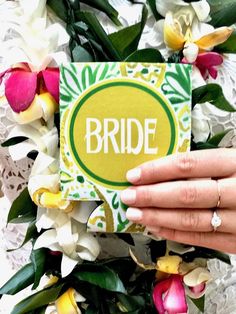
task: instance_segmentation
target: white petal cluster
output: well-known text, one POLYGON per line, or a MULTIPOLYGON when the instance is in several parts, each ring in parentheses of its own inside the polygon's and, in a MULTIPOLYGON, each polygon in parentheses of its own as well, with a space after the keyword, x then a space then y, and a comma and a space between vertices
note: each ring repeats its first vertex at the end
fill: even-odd
POLYGON ((65 26, 56 18, 47 11, 46 4, 46 0, 21 0, 17 1, 3 1, 0 4, 0 23, 1 27, 0 34, 1 47, 0 54, 0 59, 4 60, 4 68, 8 68, 20 62, 27 62, 33 71, 38 71, 44 69, 46 66, 59 64, 68 60, 67 54, 64 50, 69 41, 69 37, 65 30, 65 26))

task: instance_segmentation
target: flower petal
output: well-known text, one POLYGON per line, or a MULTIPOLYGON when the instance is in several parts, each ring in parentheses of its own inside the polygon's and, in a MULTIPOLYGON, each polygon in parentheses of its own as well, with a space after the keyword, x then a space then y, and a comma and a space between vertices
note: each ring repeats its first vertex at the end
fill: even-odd
POLYGON ((5 84, 5 91, 6 97, 13 111, 18 113, 22 111, 24 111, 29 107, 33 100, 35 96, 37 87, 37 74, 32 72, 20 71, 14 71, 7 80, 5 84))
POLYGON ((201 0, 203 1, 191 2, 191 4, 197 16, 199 21, 206 21, 208 19, 210 12, 210 6, 206 0, 201 0))
POLYGON ((180 50, 183 48, 185 41, 180 24, 179 25, 178 21, 174 20, 173 14, 170 12, 168 12, 165 19, 164 28, 164 40, 167 46, 172 49, 175 50, 180 50))
POLYGON ((183 279, 185 284, 190 287, 194 287, 202 283, 207 282, 212 278, 209 271, 205 268, 199 267, 193 270, 189 273, 185 275, 183 279))
POLYGON ((200 48, 204 50, 208 50, 224 42, 229 38, 233 31, 233 29, 228 27, 222 27, 217 29, 213 32, 204 36, 194 42, 200 47, 198 48, 200 48))
POLYGON ((58 68, 49 68, 43 71, 42 72, 42 73, 45 85, 48 92, 53 96, 57 103, 59 103, 59 76, 60 76, 58 68))
POLYGON ((163 302, 163 295, 169 288, 171 284, 172 278, 171 280, 171 277, 167 279, 160 282, 156 284, 154 289, 153 292, 153 299, 155 306, 158 311, 159 314, 164 314, 166 313, 163 302))
POLYGON ((187 313, 188 309, 187 302, 186 304, 185 290, 182 281, 182 277, 173 275, 172 278, 171 284, 164 298, 164 302, 163 302, 165 310, 170 314, 185 313, 187 313))
POLYGON ((58 314, 81 314, 81 312, 77 305, 75 298, 75 292, 76 292, 73 288, 69 288, 68 290, 57 299, 55 303, 57 311, 58 314))
POLYGON ((65 254, 63 254, 61 265, 61 274, 63 278, 70 274, 73 270, 76 265, 77 265, 80 260, 78 256, 78 260, 73 259, 68 256, 65 254))

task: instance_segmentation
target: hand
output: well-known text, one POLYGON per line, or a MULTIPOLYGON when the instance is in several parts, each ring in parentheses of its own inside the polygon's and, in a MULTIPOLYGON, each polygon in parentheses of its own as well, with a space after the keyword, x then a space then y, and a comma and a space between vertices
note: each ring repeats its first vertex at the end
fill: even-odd
POLYGON ((121 192, 121 198, 124 203, 130 206, 127 211, 127 218, 132 221, 145 225, 152 234, 171 240, 183 243, 211 248, 229 253, 236 253, 236 149, 216 149, 196 151, 186 153, 176 154, 145 163, 134 169, 128 171, 127 176, 128 181, 135 185, 121 192), (215 233, 211 224, 211 219, 215 210, 222 221, 215 233))

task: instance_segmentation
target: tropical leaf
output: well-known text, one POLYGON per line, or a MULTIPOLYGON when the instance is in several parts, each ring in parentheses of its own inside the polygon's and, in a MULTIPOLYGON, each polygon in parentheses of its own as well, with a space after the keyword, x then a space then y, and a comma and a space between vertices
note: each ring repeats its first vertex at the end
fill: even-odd
POLYGON ((45 305, 47 305, 54 301, 58 298, 63 287, 63 283, 38 292, 30 296, 23 300, 15 306, 11 314, 28 314, 30 311, 42 308, 45 305))
POLYGON ((220 109, 229 112, 234 112, 236 111, 227 100, 225 97, 221 86, 217 84, 208 84, 197 88, 193 90, 192 94, 192 98, 193 106, 197 104, 197 103, 201 104, 207 102, 211 103, 211 104, 220 109))
POLYGON ((82 0, 80 1, 88 5, 104 12, 117 26, 121 26, 122 25, 120 21, 118 19, 118 12, 109 4, 108 0, 82 0))
POLYGON ((112 43, 112 44, 118 52, 122 59, 123 60, 124 60, 131 54, 136 51, 146 22, 148 12, 146 7, 144 4, 143 8, 141 21, 138 23, 125 28, 117 32, 113 33, 108 36, 112 43))
POLYGON ((200 298, 196 299, 190 298, 190 299, 201 312, 204 313, 205 303, 205 295, 204 295, 200 298))
POLYGON ((151 48, 148 48, 144 49, 138 50, 134 52, 125 59, 126 62, 147 62, 160 63, 164 62, 164 59, 159 51, 155 49, 151 48))
POLYGON ((13 276, 0 288, 0 294, 4 294, 13 295, 24 289, 30 285, 34 282, 34 276, 35 276, 33 264, 29 263, 23 267, 13 276))
POLYGON ((157 21, 164 18, 164 17, 161 16, 158 12, 156 8, 156 0, 147 0, 148 5, 149 5, 154 16, 156 20, 157 21))
POLYGON ((10 209, 7 220, 7 223, 16 223, 29 222, 36 219, 37 207, 32 200, 29 194, 27 186, 14 201, 10 209))
POLYGON ((34 273, 35 273, 33 289, 35 289, 38 287, 41 277, 44 275, 45 271, 46 255, 46 251, 43 247, 42 249, 34 250, 32 250, 30 258, 32 262, 34 269, 34 273))
POLYGON ((110 291, 125 293, 126 293, 126 291, 122 282, 118 276, 114 271, 110 269, 106 266, 92 264, 90 265, 86 265, 85 269, 84 271, 82 267, 77 271, 73 272, 73 277, 81 281, 85 281, 90 283, 91 284, 98 286, 103 289, 110 291))
POLYGON ((226 26, 230 26, 236 23, 236 13, 235 15, 236 9, 236 0, 223 0, 225 1, 219 0, 207 0, 210 5, 211 9, 210 16, 211 16, 211 20, 210 22, 213 26, 217 27, 226 26))
POLYGON ((226 136, 224 135, 226 135, 232 130, 227 130, 223 132, 221 132, 219 133, 210 138, 207 142, 208 143, 212 145, 215 145, 217 148, 223 138, 226 136))
POLYGON ((47 5, 55 12, 57 16, 65 22, 67 21, 68 14, 67 13, 67 9, 68 9, 66 5, 64 0, 47 0, 47 5))
POLYGON ((18 137, 14 137, 7 140, 0 145, 3 147, 8 147, 13 146, 17 144, 27 140, 29 138, 22 136, 16 136, 18 137))

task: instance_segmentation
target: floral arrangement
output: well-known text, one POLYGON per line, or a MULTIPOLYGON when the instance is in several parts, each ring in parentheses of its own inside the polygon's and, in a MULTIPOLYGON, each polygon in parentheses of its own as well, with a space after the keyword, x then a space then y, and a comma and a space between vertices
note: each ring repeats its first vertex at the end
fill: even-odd
MULTIPOLYGON (((236 107, 225 94, 217 80, 220 70, 227 61, 228 55, 236 52, 236 33, 234 29, 236 1, 201 0, 197 1, 165 0, 130 1, 126 0, 80 0, 31 0, 4 1, 0 2, 1 40, 1 68, 0 81, 2 89, 1 103, 9 107, 15 124, 2 146, 7 147, 14 162, 26 157, 34 160, 27 186, 14 201, 9 212, 7 223, 29 223, 23 244, 32 241, 32 250, 29 263, 23 267, 0 289, 0 293, 13 295, 31 285, 34 292, 15 306, 11 314, 36 313, 57 313, 62 314, 91 313, 157 313, 162 314, 188 313, 188 302, 193 302, 204 313, 204 297, 211 275, 207 267, 207 259, 218 258, 229 264, 230 260, 226 254, 205 248, 186 246, 161 239, 157 240, 147 236, 123 234, 112 235, 106 242, 106 235, 96 235, 86 231, 86 222, 94 204, 86 202, 75 202, 63 200, 61 196, 59 166, 59 65, 68 61, 81 62, 104 61, 155 62, 189 63, 193 65, 192 149, 215 148, 221 146, 233 147, 235 133, 225 126, 216 127, 212 117, 225 115, 235 112, 236 107), (120 254, 107 256, 103 253, 108 242, 120 247, 120 254)), ((60 96, 65 102, 67 97, 61 89, 60 96)))

